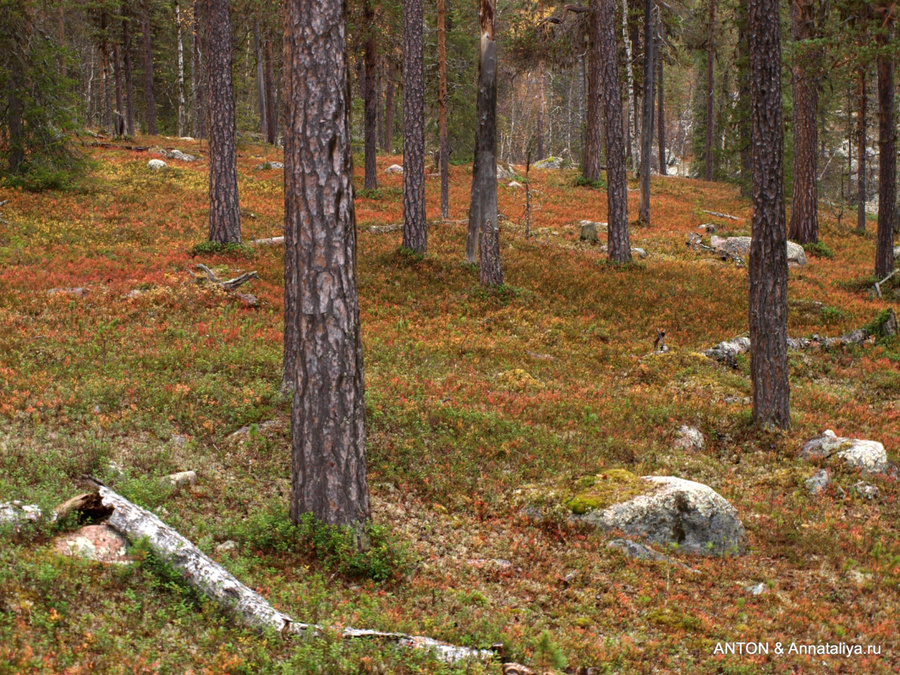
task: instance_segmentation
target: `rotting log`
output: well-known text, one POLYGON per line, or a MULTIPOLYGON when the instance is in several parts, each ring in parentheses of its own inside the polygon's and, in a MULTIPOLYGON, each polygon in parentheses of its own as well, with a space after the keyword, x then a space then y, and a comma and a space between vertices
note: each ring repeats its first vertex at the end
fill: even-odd
MULTIPOLYGON (((280 633, 285 638, 292 635, 318 636, 324 627, 295 621, 289 616, 275 609, 262 596, 243 584, 220 565, 207 556, 190 541, 150 512, 134 504, 90 476, 83 476, 85 481, 95 486, 104 506, 113 509, 108 524, 131 541, 145 540, 153 554, 166 562, 181 573, 186 583, 211 599, 233 615, 245 626, 261 630, 270 629, 280 633)), ((341 633, 344 639, 379 638, 409 648, 430 650, 442 661, 452 663, 472 659, 484 660, 494 658, 493 650, 461 647, 427 637, 347 627, 341 633)))
POLYGON ((717 217, 727 219, 735 220, 737 221, 742 219, 739 217, 723 213, 706 210, 701 209, 700 212, 717 217))
MULTIPOLYGON (((259 277, 256 271, 245 273, 235 278, 228 280, 220 280, 216 274, 209 268, 202 264, 197 264, 196 268, 200 270, 205 274, 207 279, 213 284, 218 285, 226 291, 233 291, 250 280, 259 277)), ((203 276, 194 274, 195 278, 199 280, 203 280, 203 276)))
POLYGON ((278 236, 276 237, 259 239, 255 239, 248 242, 249 245, 275 245, 284 244, 285 236, 278 236))

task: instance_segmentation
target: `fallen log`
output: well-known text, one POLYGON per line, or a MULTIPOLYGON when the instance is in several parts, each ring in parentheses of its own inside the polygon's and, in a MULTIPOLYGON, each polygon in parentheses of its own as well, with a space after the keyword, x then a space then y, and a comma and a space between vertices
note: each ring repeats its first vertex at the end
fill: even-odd
POLYGON ((700 212, 703 213, 722 218, 734 220, 738 221, 743 219, 738 217, 728 214, 710 211, 701 209, 700 212))
MULTIPOLYGON (((270 629, 280 633, 285 638, 293 636, 317 636, 324 630, 321 626, 299 622, 272 607, 262 596, 243 584, 220 565, 207 556, 190 541, 150 512, 134 504, 90 476, 83 476, 84 480, 96 488, 104 506, 113 509, 108 524, 131 541, 146 540, 152 553, 179 571, 190 586, 213 600, 246 626, 261 630, 270 629)), ((408 648, 430 650, 441 660, 450 663, 471 659, 491 659, 494 651, 456 646, 427 637, 347 627, 341 633, 344 639, 376 638, 386 640, 408 648)))
POLYGON ((895 270, 892 272, 883 279, 875 283, 874 287, 878 297, 882 299, 881 285, 888 281, 890 279, 897 274, 900 270, 895 270))
POLYGON ((284 244, 284 236, 279 236, 275 237, 251 240, 248 245, 271 245, 284 244))
MULTIPOLYGON (((250 280, 259 277, 256 271, 245 273, 235 278, 228 280, 220 280, 214 272, 206 266, 198 263, 195 267, 203 272, 211 283, 218 285, 228 292, 233 291, 250 280)), ((195 278, 202 280, 203 276, 194 274, 195 278)))

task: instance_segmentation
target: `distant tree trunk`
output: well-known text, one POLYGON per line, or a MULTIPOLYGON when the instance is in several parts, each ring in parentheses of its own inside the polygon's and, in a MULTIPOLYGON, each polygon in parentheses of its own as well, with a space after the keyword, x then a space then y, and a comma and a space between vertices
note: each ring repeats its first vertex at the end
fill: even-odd
MULTIPOLYGON (((9 84, 7 88, 8 140, 8 162, 9 172, 12 176, 18 173, 24 168, 25 158, 25 151, 24 104, 20 95, 25 85, 24 80, 24 58, 14 58, 21 67, 14 67, 10 69, 9 78, 9 84)), ((22 57, 18 53, 15 57, 22 57)))
POLYGON ((480 274, 482 286, 500 286, 503 282, 499 242, 499 225, 497 215, 497 129, 496 124, 497 102, 497 55, 494 29, 495 0, 480 0, 480 29, 481 33, 477 106, 476 153, 476 169, 473 173, 472 198, 470 211, 469 236, 471 241, 473 228, 472 213, 477 217, 475 222, 480 240, 480 274))
POLYGON ((657 97, 658 103, 657 117, 658 133, 658 163, 660 176, 667 176, 666 145, 664 107, 664 85, 663 60, 659 54, 657 54, 658 64, 658 93, 657 97))
POLYGON ((64 50, 66 46, 65 35, 65 7, 61 3, 58 9, 58 36, 60 47, 62 48, 57 58, 57 65, 60 78, 63 79, 67 77, 67 71, 65 55, 62 50, 64 50))
POLYGON ((884 15, 882 30, 877 37, 877 42, 881 49, 877 61, 879 121, 879 196, 876 249, 875 274, 880 280, 893 271, 893 232, 896 204, 896 128, 894 106, 894 63, 892 55, 886 53, 887 47, 893 41, 894 22, 893 13, 897 5, 891 0, 882 0, 880 4, 881 13, 876 12, 876 16, 884 15))
POLYGON ((652 0, 645 0, 644 16, 644 84, 643 112, 641 146, 641 186, 638 222, 646 225, 650 225, 650 180, 653 131, 655 55, 656 47, 656 33, 652 0))
POLYGON ((356 277, 356 223, 353 198, 349 87, 346 50, 345 3, 341 0, 285 0, 284 90, 285 94, 285 304, 294 308, 286 319, 285 362, 294 361, 292 416, 292 483, 290 517, 295 524, 305 512, 330 525, 358 525, 368 519, 370 511, 366 472, 366 449, 363 365, 356 277), (287 343, 287 321, 292 322, 291 341, 287 343))
POLYGON ((156 104, 154 90, 154 72, 152 46, 150 6, 150 0, 144 0, 142 17, 143 51, 145 111, 145 119, 148 135, 157 135, 156 112, 156 104))
POLYGON ((538 89, 539 103, 537 112, 536 137, 536 148, 538 157, 544 157, 544 106, 545 102, 544 85, 544 68, 543 59, 540 59, 538 66, 538 89))
POLYGON ((424 55, 423 28, 423 0, 404 0, 404 66, 403 71, 404 85, 403 210, 404 221, 402 246, 423 255, 427 250, 427 231, 425 211, 424 170, 424 55))
POLYGON ((584 154, 584 158, 582 171, 584 178, 593 181, 599 180, 602 172, 601 163, 601 156, 603 133, 602 84, 602 74, 603 66, 600 55, 600 26, 594 15, 599 9, 594 3, 589 20, 589 50, 587 80, 587 97, 584 154))
POLYGON ((706 140, 704 158, 705 180, 710 181, 714 180, 714 93, 715 41, 716 0, 708 0, 709 6, 707 42, 706 95, 706 140))
POLYGON ((739 56, 738 65, 739 89, 738 112, 739 118, 738 123, 740 156, 741 196, 745 198, 752 198, 751 141, 752 126, 751 121, 751 106, 749 60, 749 44, 747 34, 747 0, 741 0, 738 4, 738 52, 739 56))
POLYGON ((386 72, 385 106, 384 119, 384 135, 382 147, 387 154, 393 154, 393 149, 394 122, 395 110, 395 100, 394 96, 395 88, 395 68, 392 61, 388 58, 386 72))
POLYGON ((258 15, 254 19, 254 50, 256 65, 257 102, 260 124, 260 133, 264 140, 268 140, 268 116, 266 92, 265 71, 265 66, 262 42, 260 36, 260 28, 258 15))
POLYGON ((194 0, 193 7, 193 22, 192 26, 193 38, 192 71, 192 134, 194 138, 201 139, 206 138, 206 71, 203 56, 204 51, 201 18, 202 0, 194 0))
POLYGON ((858 71, 858 89, 859 93, 858 104, 857 135, 857 161, 858 165, 857 178, 857 231, 866 232, 866 209, 867 187, 866 167, 867 153, 867 107, 866 70, 863 66, 858 71))
MULTIPOLYGON (((801 244, 818 241, 818 210, 817 206, 818 166, 818 82, 813 72, 821 55, 818 50, 803 50, 798 52, 793 65, 793 136, 794 158, 792 207, 789 238, 801 244)), ((815 38, 815 11, 814 0, 791 0, 792 35, 796 44, 815 38)))
POLYGON ((236 165, 235 112, 232 79, 232 51, 229 0, 206 0, 206 50, 208 58, 208 78, 210 99, 209 114, 209 172, 210 190, 209 235, 210 241, 222 243, 241 243, 241 233, 236 165))
POLYGON ((446 51, 446 27, 445 0, 437 0, 437 20, 438 42, 439 72, 439 91, 438 96, 439 118, 440 154, 439 160, 440 168, 441 194, 440 207, 442 220, 449 220, 449 142, 447 122, 447 74, 446 51))
POLYGON ((266 141, 270 144, 275 145, 278 139, 278 113, 279 107, 276 103, 276 99, 274 86, 275 82, 272 49, 272 42, 267 36, 264 41, 265 67, 265 91, 267 115, 266 141))
POLYGON ((124 135, 124 98, 120 56, 120 51, 118 42, 113 42, 112 53, 115 90, 116 103, 115 110, 115 118, 116 136, 124 135))
POLYGON ((179 2, 176 0, 175 6, 176 28, 177 63, 178 69, 177 78, 178 100, 178 121, 177 134, 180 138, 186 134, 186 107, 184 77, 184 63, 183 46, 182 23, 181 11, 179 2))
POLYGON ((756 425, 790 428, 790 393, 787 351, 787 258, 783 185, 783 129, 779 0, 748 0, 750 70, 752 110, 754 204, 749 269, 749 321, 751 348, 751 376, 753 391, 753 420, 756 425))
POLYGON ((627 80, 628 121, 626 145, 628 155, 632 160, 632 169, 637 170, 636 150, 635 145, 637 135, 636 124, 635 103, 636 99, 634 82, 632 42, 629 37, 628 25, 629 13, 629 0, 622 0, 622 34, 626 52, 625 69, 627 80))
POLYGON ((595 53, 602 65, 601 74, 607 155, 608 239, 608 259, 619 264, 632 261, 628 224, 627 197, 626 156, 622 104, 620 91, 617 49, 614 25, 615 15, 615 0, 593 0, 594 8, 591 19, 598 23, 599 53, 595 53))
POLYGON ((99 47, 101 70, 101 84, 102 88, 101 101, 101 125, 112 135, 114 132, 114 128, 109 80, 110 63, 109 52, 109 43, 107 38, 108 24, 108 19, 106 11, 101 11, 100 18, 100 43, 99 47))
POLYGON ((130 2, 122 2, 121 7, 123 40, 123 60, 125 80, 126 105, 125 113, 127 134, 133 137, 135 133, 135 116, 133 71, 132 54, 130 2))
MULTIPOLYGON (((377 105, 375 81, 376 77, 377 60, 375 15, 374 0, 364 0, 363 7, 363 18, 365 38, 364 57, 365 79, 364 83, 365 127, 364 131, 365 145, 365 161, 364 184, 366 189, 377 189, 377 167, 376 163, 377 149, 377 105)), ((424 198, 424 184, 423 186, 423 200, 424 198)))

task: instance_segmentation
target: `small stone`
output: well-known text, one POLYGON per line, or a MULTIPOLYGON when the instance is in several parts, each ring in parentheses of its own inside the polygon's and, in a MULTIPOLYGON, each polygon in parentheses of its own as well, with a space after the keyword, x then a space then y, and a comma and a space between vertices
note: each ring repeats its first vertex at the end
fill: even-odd
POLYGON ((395 164, 388 167, 385 171, 385 173, 390 174, 399 174, 403 173, 403 166, 401 165, 395 164))
POLYGON ((767 585, 761 582, 755 585, 749 585, 744 589, 755 596, 762 595, 768 591, 767 585))
POLYGON ((180 434, 174 434, 171 440, 174 444, 179 446, 183 446, 187 444, 188 440, 187 436, 180 434))
POLYGON ((186 162, 192 162, 196 161, 196 157, 192 155, 184 153, 177 149, 175 149, 165 154, 168 158, 186 162))
POLYGON ((89 289, 85 287, 73 287, 71 288, 56 288, 52 289, 47 292, 48 295, 71 295, 79 297, 86 297, 89 293, 89 289))
POLYGON ((697 229, 707 234, 715 234, 717 231, 717 225, 710 223, 701 224, 697 229))
POLYGON ((599 241, 597 230, 598 223, 587 221, 580 221, 580 240, 589 242, 590 243, 594 243, 599 241))
POLYGON ((163 160, 157 159, 152 159, 148 161, 147 167, 153 170, 158 170, 166 168, 167 164, 163 160))
POLYGON ((166 479, 172 484, 175 489, 180 489, 186 487, 195 485, 197 482, 197 474, 193 471, 186 471, 167 475, 166 479))
POLYGON ((256 307, 260 305, 260 302, 257 297, 252 294, 246 293, 237 293, 236 296, 245 306, 250 307, 256 307))
POLYGON ((232 540, 228 540, 219 544, 215 548, 216 553, 223 553, 234 550, 237 548, 236 542, 232 540))
POLYGON ((106 524, 85 526, 78 531, 64 536, 56 540, 55 547, 56 551, 64 555, 86 558, 97 562, 119 564, 128 564, 134 561, 127 553, 128 542, 123 536, 106 524))
POLYGON ((516 181, 512 181, 506 185, 508 186, 506 187, 517 189, 523 188, 524 186, 520 183, 516 181))
POLYGON ((699 573, 699 571, 688 566, 652 549, 644 544, 625 539, 615 539, 607 543, 606 547, 621 551, 626 557, 635 559, 646 560, 650 560, 667 563, 693 573, 699 573))
POLYGON ((822 469, 817 472, 810 478, 804 481, 804 484, 810 494, 817 494, 826 489, 831 482, 830 472, 826 469, 822 469))
POLYGON ((125 294, 125 299, 135 299, 139 297, 144 294, 144 291, 138 289, 134 289, 125 294))
POLYGON ((676 439, 673 445, 674 448, 686 451, 695 452, 702 452, 706 448, 704 436, 698 429, 683 424, 676 433, 676 439))
POLYGON ((642 248, 636 247, 632 247, 631 250, 632 254, 636 256, 640 259, 645 259, 647 256, 647 252, 642 248))
POLYGON ((876 499, 879 495, 880 491, 878 487, 862 481, 860 481, 851 486, 851 489, 859 496, 868 500, 876 499))
POLYGON ((110 478, 117 479, 123 478, 125 475, 125 471, 120 465, 113 461, 110 461, 107 466, 107 474, 110 478))

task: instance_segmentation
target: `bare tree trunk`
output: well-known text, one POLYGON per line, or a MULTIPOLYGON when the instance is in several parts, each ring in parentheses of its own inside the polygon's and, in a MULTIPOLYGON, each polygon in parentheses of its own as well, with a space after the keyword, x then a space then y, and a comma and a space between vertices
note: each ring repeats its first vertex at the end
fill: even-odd
POLYGON ((201 18, 202 0, 193 0, 193 17, 192 26, 193 40, 192 69, 192 137, 202 140, 206 135, 206 70, 203 55, 203 40, 201 18))
POLYGON ((858 105, 857 134, 857 161, 858 165, 857 178, 857 231, 866 232, 866 215, 867 179, 866 175, 867 147, 867 107, 866 72, 865 67, 859 67, 858 72, 858 88, 859 92, 858 105))
MULTIPOLYGON (((816 68, 816 63, 821 56, 819 50, 806 50, 796 54, 793 69, 793 123, 794 161, 792 206, 789 238, 801 244, 818 241, 818 129, 817 125, 818 105, 818 85, 816 76, 811 71, 816 68)), ((791 0, 792 35, 796 44, 815 38, 815 8, 813 0, 791 0)))
POLYGON ((269 144, 276 145, 278 138, 278 122, 280 106, 277 103, 275 91, 275 81, 272 50, 272 41, 267 36, 264 40, 265 68, 265 90, 267 114, 267 121, 266 140, 269 144))
POLYGON ((664 85, 663 60, 661 55, 657 54, 658 64, 658 97, 657 121, 658 129, 658 163, 660 176, 667 176, 666 143, 665 123, 664 108, 664 85))
POLYGON ((628 156, 632 157, 632 169, 637 170, 637 155, 635 146, 637 135, 636 127, 635 96, 632 42, 629 37, 628 25, 629 11, 629 0, 622 0, 622 34, 626 52, 625 69, 627 79, 628 123, 626 144, 628 156))
POLYGON ((125 82, 126 103, 125 107, 126 129, 129 136, 135 136, 135 119, 134 90, 131 37, 131 22, 130 5, 129 1, 123 1, 121 5, 123 41, 123 59, 125 82))
POLYGON ((260 28, 258 15, 254 19, 254 49, 256 64, 257 101, 260 124, 260 133, 263 139, 268 139, 268 116, 266 92, 265 71, 265 67, 262 42, 260 36, 260 28))
POLYGON ((427 229, 425 212, 424 167, 424 53, 423 30, 423 0, 404 0, 404 66, 403 70, 404 86, 403 210, 404 217, 402 246, 423 255, 427 250, 427 229))
POLYGON ((376 163, 377 149, 377 104, 375 83, 377 63, 375 13, 374 0, 364 0, 363 7, 363 18, 365 37, 364 57, 365 79, 364 84, 365 126, 364 130, 365 146, 365 161, 364 184, 366 189, 377 189, 377 167, 376 163))
POLYGON ((644 17, 644 88, 641 147, 641 186, 638 222, 646 225, 650 225, 650 181, 653 128, 654 79, 655 69, 656 34, 652 0, 645 0, 644 17))
POLYGON ((495 0, 480 0, 480 25, 481 29, 478 96, 477 101, 476 161, 477 171, 473 171, 472 205, 470 211, 469 236, 470 240, 473 226, 471 212, 476 214, 476 225, 480 234, 480 270, 481 284, 485 286, 502 285, 503 281, 499 242, 499 225, 497 215, 497 156, 496 152, 497 140, 496 118, 497 110, 497 58, 494 28, 495 0))
POLYGON ((147 130, 148 135, 157 135, 156 112, 156 104, 154 90, 154 72, 152 48, 150 5, 149 0, 144 0, 142 17, 143 51, 145 111, 147 130))
POLYGON ((783 184, 783 129, 779 0, 748 0, 749 39, 752 109, 754 204, 749 272, 749 321, 751 348, 751 377, 753 389, 753 418, 756 425, 790 428, 790 392, 787 353, 787 257, 783 184))
MULTIPOLYGON (((592 15, 589 20, 589 50, 588 65, 586 118, 583 167, 582 171, 584 178, 593 181, 599 180, 601 176, 601 153, 603 133, 602 84, 603 63, 601 63, 599 25, 596 17, 592 15)), ((592 12, 599 11, 598 7, 594 5, 592 12)))
POLYGON ((394 119, 395 113, 395 100, 394 96, 395 88, 395 67, 392 61, 388 58, 386 72, 385 108, 384 117, 384 136, 382 146, 383 150, 388 154, 393 154, 394 119))
POLYGON ((893 15, 896 5, 892 0, 883 0, 880 4, 884 18, 884 24, 876 39, 878 44, 882 48, 877 59, 878 100, 879 112, 879 197, 876 248, 875 275, 880 279, 890 274, 893 269, 893 232, 896 204, 896 128, 894 102, 894 62, 892 56, 886 52, 887 46, 892 42, 894 34, 894 20, 893 15))
POLYGON ((100 20, 100 43, 99 47, 101 70, 101 83, 102 87, 101 102, 101 125, 112 135, 114 131, 111 96, 109 80, 110 63, 109 50, 109 43, 107 38, 108 22, 108 18, 105 11, 101 11, 100 20))
POLYGON ((123 87, 119 49, 119 42, 113 42, 113 52, 112 50, 116 103, 114 116, 115 120, 115 130, 116 136, 123 136, 125 131, 124 102, 123 87))
POLYGON ((177 65, 178 67, 177 81, 178 95, 178 123, 177 134, 180 138, 186 134, 186 107, 184 77, 184 65, 182 23, 181 11, 179 2, 176 0, 175 6, 176 28, 177 65))
POLYGON ((236 163, 235 112, 232 79, 232 51, 229 0, 206 0, 206 50, 208 57, 208 78, 210 99, 209 114, 209 180, 210 188, 209 235, 210 241, 222 243, 241 243, 241 234, 236 163))
POLYGON ((439 91, 438 95, 439 117, 440 152, 439 162, 440 166, 441 196, 440 202, 441 216, 442 220, 447 220, 449 216, 449 142, 447 122, 447 74, 446 51, 446 27, 445 0, 437 0, 437 20, 438 42, 439 72, 439 91))
POLYGON ((621 264, 632 261, 627 212, 627 182, 625 162, 626 158, 622 103, 620 91, 617 49, 614 25, 615 15, 615 0, 593 0, 594 6, 591 20, 598 23, 599 45, 599 60, 602 65, 601 73, 607 154, 608 241, 608 257, 610 261, 621 264))
POLYGON ((285 298, 293 308, 287 320, 294 322, 293 341, 286 344, 286 363, 294 360, 292 422, 292 486, 290 516, 296 523, 305 512, 328 524, 357 526, 368 519, 370 511, 366 472, 366 448, 363 367, 356 275, 356 225, 353 190, 345 11, 343 0, 285 0, 284 90, 285 94, 285 298))
POLYGON ((752 197, 751 142, 752 129, 749 60, 749 44, 747 34, 747 0, 740 0, 737 10, 739 31, 738 38, 738 46, 739 62, 738 66, 739 80, 738 120, 740 156, 741 196, 745 198, 752 197))
POLYGON ((715 43, 716 0, 708 0, 709 6, 707 42, 706 97, 706 141, 704 158, 705 180, 710 181, 714 180, 714 132, 715 128, 714 113, 714 79, 715 57, 716 52, 715 43))
POLYGON ((61 50, 57 58, 57 65, 59 74, 61 79, 65 79, 67 76, 67 70, 65 56, 63 52, 66 46, 65 35, 65 10, 64 5, 60 4, 58 11, 58 37, 61 50))

